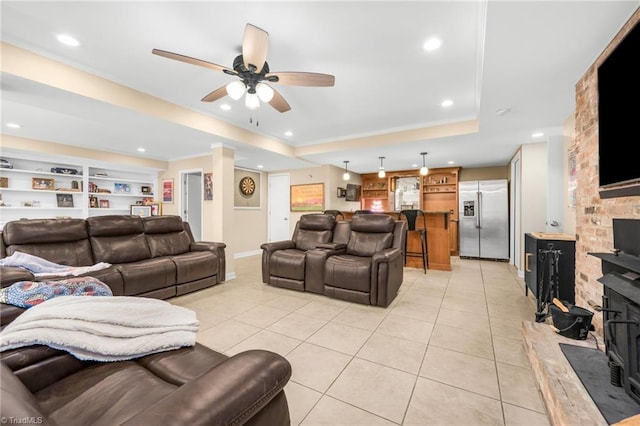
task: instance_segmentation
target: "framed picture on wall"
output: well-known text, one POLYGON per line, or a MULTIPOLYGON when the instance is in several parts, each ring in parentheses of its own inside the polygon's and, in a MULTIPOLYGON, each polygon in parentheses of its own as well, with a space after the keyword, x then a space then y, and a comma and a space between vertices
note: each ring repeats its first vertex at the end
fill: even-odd
POLYGON ((315 184, 291 185, 290 188, 290 210, 293 212, 324 211, 324 183, 313 183, 315 184))
POLYGON ((162 202, 165 203, 173 203, 174 201, 174 181, 171 177, 171 179, 163 179, 162 182, 162 202))
POLYGON ((213 200, 213 188, 212 173, 204 173, 203 178, 203 187, 204 199, 205 201, 209 201, 213 200))

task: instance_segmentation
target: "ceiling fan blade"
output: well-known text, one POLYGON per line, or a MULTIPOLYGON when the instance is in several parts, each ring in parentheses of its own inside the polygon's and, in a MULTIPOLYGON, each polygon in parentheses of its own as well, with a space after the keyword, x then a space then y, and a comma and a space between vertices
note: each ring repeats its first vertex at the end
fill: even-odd
POLYGON ((201 99, 201 101, 206 102, 212 102, 217 100, 227 95, 227 91, 226 86, 223 86, 219 88, 206 95, 206 96, 201 99))
POLYGON ((268 48, 268 33, 265 31, 251 24, 246 24, 242 46, 243 61, 246 68, 251 70, 250 64, 256 67, 256 73, 260 73, 266 60, 268 48))
POLYGON ((202 60, 179 54, 157 49, 153 49, 152 53, 156 55, 176 60, 194 65, 200 66, 218 71, 229 71, 234 74, 237 74, 232 70, 227 68, 220 65, 202 60))
POLYGON ((274 95, 270 102, 269 103, 273 108, 282 113, 290 110, 291 108, 287 101, 280 94, 280 93, 275 90, 274 91, 274 95))
POLYGON ((275 73, 270 73, 266 75, 267 79, 272 76, 278 77, 278 84, 297 86, 326 87, 334 86, 335 82, 335 78, 333 75, 307 72, 277 72, 275 73))

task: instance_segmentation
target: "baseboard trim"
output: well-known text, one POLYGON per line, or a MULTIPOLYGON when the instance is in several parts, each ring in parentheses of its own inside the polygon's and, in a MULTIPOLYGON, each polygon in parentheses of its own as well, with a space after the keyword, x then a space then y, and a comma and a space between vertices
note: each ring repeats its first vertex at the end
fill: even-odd
POLYGON ((256 250, 244 252, 236 253, 234 255, 234 259, 235 259, 260 255, 262 254, 262 250, 260 249, 256 250))
POLYGON ((229 281, 235 279, 236 277, 236 273, 234 272, 227 272, 225 275, 225 281, 229 281))

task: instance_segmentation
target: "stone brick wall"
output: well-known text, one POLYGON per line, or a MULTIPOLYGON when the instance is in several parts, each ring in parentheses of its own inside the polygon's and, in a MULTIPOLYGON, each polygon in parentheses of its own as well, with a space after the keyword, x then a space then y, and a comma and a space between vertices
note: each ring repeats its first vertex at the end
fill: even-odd
MULTIPOLYGON (((613 247, 612 218, 640 218, 640 196, 600 199, 598 188, 598 145, 597 68, 624 36, 640 18, 640 8, 633 15, 594 63, 585 73, 576 85, 575 141, 571 149, 576 151, 577 186, 576 193, 576 304, 590 309, 589 302, 602 304, 602 285, 596 281, 602 275, 600 260, 586 253, 593 252, 609 252, 613 247)), ((602 314, 596 313, 593 321, 598 335, 602 336, 602 314)))

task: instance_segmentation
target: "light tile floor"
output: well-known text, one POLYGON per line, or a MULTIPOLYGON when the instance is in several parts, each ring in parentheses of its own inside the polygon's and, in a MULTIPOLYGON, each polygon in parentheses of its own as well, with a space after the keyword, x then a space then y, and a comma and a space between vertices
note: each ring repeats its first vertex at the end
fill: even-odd
POLYGON ((400 294, 388 308, 359 305, 318 295, 271 287, 261 283, 261 257, 255 256, 235 260, 236 279, 202 291, 172 299, 171 302, 195 310, 201 323, 197 341, 229 356, 249 349, 265 349, 284 355, 292 365, 292 376, 285 388, 293 425, 528 425, 549 425, 548 420, 522 345, 521 320, 533 321, 535 309, 532 302, 524 296, 524 283, 507 263, 452 258, 452 272, 406 268, 400 294))

